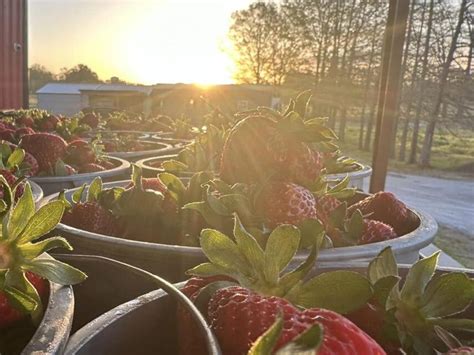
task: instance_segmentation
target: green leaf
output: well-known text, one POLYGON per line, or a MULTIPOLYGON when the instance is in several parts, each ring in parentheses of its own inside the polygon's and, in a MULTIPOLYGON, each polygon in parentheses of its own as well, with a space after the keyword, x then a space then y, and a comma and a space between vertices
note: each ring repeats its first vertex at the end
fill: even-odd
POLYGON ((159 173, 158 176, 159 180, 165 185, 178 202, 178 205, 182 205, 185 197, 186 188, 181 180, 176 176, 172 174, 168 173, 159 173))
POLYGON ((394 256, 391 247, 386 247, 369 263, 368 272, 368 277, 372 284, 374 284, 380 279, 384 278, 388 276, 398 276, 398 269, 395 257, 394 256))
POLYGON ((344 202, 341 204, 335 209, 331 212, 330 217, 330 221, 333 226, 342 230, 345 228, 344 224, 347 213, 347 204, 348 203, 344 202))
POLYGON ((25 269, 35 273, 36 274, 53 282, 62 285, 72 285, 77 284, 85 280, 87 277, 83 272, 69 265, 54 259, 44 259, 38 258, 31 261, 26 262, 24 266, 25 269))
POLYGON ((206 201, 201 201, 199 202, 192 202, 187 204, 183 206, 183 209, 188 209, 198 211, 205 220, 209 225, 215 228, 221 228, 223 223, 222 216, 218 215, 209 205, 206 201))
POLYGON ((72 199, 73 203, 77 203, 81 202, 83 193, 86 187, 86 186, 85 182, 81 187, 76 190, 72 195, 72 199))
POLYGON ((449 349, 455 349, 461 347, 463 346, 460 342, 454 335, 443 328, 435 324, 434 329, 436 334, 449 349))
POLYGON ((209 229, 205 229, 201 231, 200 241, 201 247, 204 253, 212 263, 222 267, 237 270, 241 270, 242 273, 249 274, 248 266, 246 265, 244 257, 241 254, 236 244, 227 236, 217 230, 209 229))
POLYGON ((162 163, 162 168, 166 171, 176 173, 189 171, 189 169, 188 165, 176 160, 167 160, 162 163))
POLYGON ((355 244, 359 241, 364 229, 364 222, 362 214, 360 210, 356 210, 352 215, 349 220, 346 224, 347 237, 355 244))
POLYGON ((287 116, 288 115, 292 112, 293 112, 296 104, 294 100, 292 99, 290 99, 289 103, 286 109, 283 114, 283 116, 287 116))
POLYGON ((300 231, 301 236, 300 243, 300 248, 305 249, 314 245, 316 245, 319 250, 324 239, 325 233, 324 227, 318 220, 314 219, 307 219, 299 223, 297 227, 300 231))
POLYGON ((64 248, 68 250, 73 250, 72 246, 69 243, 65 238, 61 237, 52 237, 47 239, 46 239, 36 243, 26 243, 19 246, 18 250, 22 258, 31 260, 52 249, 60 248, 64 248))
MULTIPOLYGON (((4 288, 14 289, 19 292, 23 294, 22 298, 26 297, 31 300, 35 303, 35 307, 27 312, 35 318, 39 316, 43 309, 41 299, 37 291, 26 277, 23 270, 15 269, 9 269, 5 276, 4 288)), ((28 304, 30 302, 27 300, 28 304)))
POLYGON ((8 235, 10 240, 15 240, 19 234, 23 231, 30 219, 35 213, 35 204, 30 184, 27 183, 23 194, 16 205, 13 209, 11 213, 10 218, 8 222, 8 235))
POLYGON ((10 169, 21 164, 24 159, 25 155, 25 151, 23 149, 17 148, 13 151, 13 153, 8 158, 6 166, 10 169))
POLYGON ((12 307, 22 313, 27 314, 31 313, 37 308, 38 304, 34 298, 23 292, 15 288, 7 286, 2 290, 7 298, 12 307))
POLYGON ((185 202, 194 202, 202 200, 202 195, 204 190, 203 185, 209 181, 212 177, 210 173, 206 172, 198 172, 193 175, 190 180, 187 188, 185 202))
POLYGON ((304 284, 296 300, 296 304, 308 308, 316 307, 328 309, 342 314, 346 314, 359 308, 365 304, 372 296, 373 292, 369 280, 359 273, 350 271, 334 271, 321 274, 313 278, 304 284))
POLYGON ((436 269, 438 261, 439 255, 438 251, 431 256, 420 260, 415 263, 410 269, 406 277, 405 282, 401 291, 401 298, 406 301, 414 305, 417 305, 424 291, 426 286, 432 277, 436 269))
POLYGON ((296 285, 300 283, 312 268, 314 265, 317 257, 318 249, 315 244, 311 249, 309 255, 297 268, 281 277, 279 284, 281 288, 285 291, 284 293, 288 294, 296 285))
POLYGON ((206 200, 212 210, 217 214, 221 216, 230 216, 232 212, 227 208, 225 204, 210 191, 210 187, 208 187, 207 192, 206 200))
POLYGON ((66 210, 68 210, 73 207, 72 206, 71 203, 67 200, 65 194, 65 190, 62 190, 59 194, 57 200, 62 202, 64 205, 66 210))
POLYGON ((304 119, 306 115, 307 108, 311 98, 312 94, 311 95, 311 90, 307 90, 302 92, 296 97, 294 111, 296 112, 304 119))
POLYGON ((392 275, 390 276, 386 276, 379 279, 373 284, 374 292, 374 296, 380 305, 386 308, 388 299, 394 288, 397 287, 400 280, 400 277, 392 275))
POLYGON ((458 313, 466 309, 474 299, 474 280, 469 278, 466 274, 458 272, 449 273, 433 278, 428 284, 420 302, 421 306, 420 310, 423 315, 428 318, 447 317, 458 313))
POLYGON ((280 272, 286 268, 296 253, 300 242, 300 231, 294 225, 280 225, 274 229, 268 238, 265 250, 264 259, 265 267, 264 267, 266 279, 272 284, 276 284, 279 278, 280 272))
POLYGON ((453 330, 469 332, 474 332, 474 319, 452 319, 446 318, 448 319, 434 319, 430 320, 430 323, 436 325, 440 326, 446 329, 453 331, 453 330))
POLYGON ((56 225, 60 222, 65 208, 63 202, 55 200, 43 206, 31 217, 26 226, 21 233, 18 238, 18 244, 26 243, 27 242, 32 241, 44 235, 49 232, 56 227, 56 225))
POLYGON ((272 326, 265 331, 261 336, 256 339, 252 346, 247 354, 250 355, 269 355, 273 354, 273 350, 277 343, 281 333, 283 329, 283 318, 281 314, 278 314, 275 321, 272 326))
POLYGON ((237 214, 234 214, 234 236, 239 250, 242 255, 246 258, 247 262, 257 274, 262 274, 265 270, 265 258, 266 256, 258 243, 253 236, 246 231, 241 222, 237 214))
POLYGON ((310 327, 290 342, 276 352, 276 355, 313 355, 318 353, 318 350, 324 341, 324 331, 322 325, 317 322, 310 327))
POLYGON ((91 183, 87 191, 87 201, 90 202, 97 201, 102 190, 102 180, 100 177, 96 177, 91 183))
POLYGON ((197 296, 193 301, 196 306, 201 312, 203 315, 207 314, 209 302, 212 297, 215 293, 217 291, 221 289, 226 288, 233 286, 238 286, 237 282, 227 281, 216 281, 207 285, 200 290, 197 296))

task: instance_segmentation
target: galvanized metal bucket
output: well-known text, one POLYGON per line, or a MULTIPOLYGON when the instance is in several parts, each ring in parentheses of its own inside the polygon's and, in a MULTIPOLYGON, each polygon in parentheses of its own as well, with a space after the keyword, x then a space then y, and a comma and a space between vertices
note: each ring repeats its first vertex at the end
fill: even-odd
POLYGON ((363 190, 365 178, 369 178, 372 174, 372 168, 366 165, 362 165, 362 168, 358 170, 352 172, 332 174, 328 174, 327 177, 328 180, 337 181, 344 179, 347 175, 349 178, 349 186, 354 187, 360 190, 363 190))
POLYGON ((40 202, 43 198, 44 197, 44 193, 43 191, 39 185, 33 181, 28 181, 31 187, 32 192, 35 203, 38 206, 40 202))
MULTIPOLYGON (((156 167, 149 164, 156 163, 161 163, 168 160, 172 160, 177 158, 177 154, 167 154, 162 156, 155 156, 140 160, 136 161, 136 165, 141 168, 145 177, 155 177, 159 174, 165 172, 164 168, 156 167)), ((177 176, 184 177, 190 177, 195 173, 186 171, 184 172, 176 173, 177 176)))
POLYGON ((172 153, 176 152, 176 148, 171 144, 165 142, 144 140, 140 139, 139 142, 154 146, 155 149, 145 150, 141 151, 119 152, 108 152, 107 154, 110 156, 127 160, 128 161, 136 161, 148 157, 172 153))
POLYGON ((85 183, 90 183, 95 178, 99 176, 105 181, 111 181, 125 178, 129 175, 130 167, 130 163, 123 159, 111 157, 107 158, 116 164, 115 168, 104 171, 71 175, 67 176, 49 176, 43 177, 39 176, 31 177, 29 180, 38 184, 43 190, 45 195, 47 195, 67 189, 78 187, 85 183))
MULTIPOLYGON (((159 354, 173 354, 177 353, 178 340, 176 336, 176 301, 187 296, 180 294, 178 290, 163 280, 153 280, 143 271, 110 259, 93 256, 69 255, 61 255, 57 258, 84 270, 89 276, 88 280, 75 287, 76 305, 76 315, 73 326, 71 338, 64 354, 136 354, 146 352, 150 349, 159 350, 159 354), (163 302, 151 303, 147 302, 147 295, 139 296, 161 286, 167 291, 161 289, 155 292, 159 293, 163 302)), ((202 331, 204 341, 208 346, 208 354, 220 354, 216 339, 201 315, 201 323, 196 322, 196 329, 202 331)))
MULTIPOLYGON (((184 246, 153 243, 125 239, 93 233, 62 224, 59 224, 55 230, 66 237, 73 246, 76 253, 101 255, 123 261, 143 268, 173 281, 179 281, 184 279, 184 271, 204 261, 205 257, 201 248, 184 246)), ((419 224, 413 231, 405 235, 391 240, 364 245, 347 247, 324 249, 320 251, 318 259, 320 264, 347 261, 352 262, 357 261, 370 260, 386 247, 391 246, 398 262, 412 264, 419 258, 419 251, 432 242, 437 231, 437 224, 432 217, 414 209, 410 210, 418 220, 419 224)), ((104 187, 126 186, 130 181, 123 181, 104 184, 104 187)), ((308 253, 301 251, 295 259, 295 263, 306 257, 308 253)), ((45 198, 43 203, 57 198, 57 193, 45 198)), ((75 190, 68 190, 65 198, 70 198, 75 190)))

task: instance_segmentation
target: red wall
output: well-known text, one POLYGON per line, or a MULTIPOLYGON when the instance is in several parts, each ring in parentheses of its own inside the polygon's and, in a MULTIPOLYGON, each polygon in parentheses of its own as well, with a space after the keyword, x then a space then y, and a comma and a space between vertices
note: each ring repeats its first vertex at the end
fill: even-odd
POLYGON ((26 0, 0 0, 0 109, 15 109, 25 107, 27 103, 24 100, 27 76, 26 68, 27 52, 27 45, 24 34, 26 17, 25 19, 25 12, 26 0))

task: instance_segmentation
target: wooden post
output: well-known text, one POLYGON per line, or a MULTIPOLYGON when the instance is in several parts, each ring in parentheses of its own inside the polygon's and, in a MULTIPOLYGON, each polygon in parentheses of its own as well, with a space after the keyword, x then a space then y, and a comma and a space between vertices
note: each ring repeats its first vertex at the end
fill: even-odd
POLYGON ((396 106, 398 102, 399 86, 403 48, 408 15, 409 11, 409 0, 390 0, 386 30, 385 30, 380 84, 379 89, 375 136, 373 150, 373 160, 372 164, 373 172, 370 183, 370 192, 375 193, 375 192, 384 190, 391 144, 391 138, 393 134, 396 110, 396 106))

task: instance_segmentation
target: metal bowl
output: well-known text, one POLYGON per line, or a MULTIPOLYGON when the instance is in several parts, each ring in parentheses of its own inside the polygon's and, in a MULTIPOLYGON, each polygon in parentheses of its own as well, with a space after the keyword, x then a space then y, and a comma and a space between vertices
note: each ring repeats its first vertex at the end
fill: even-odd
POLYGON ((347 175, 349 178, 349 185, 358 189, 363 190, 364 180, 372 175, 372 168, 367 165, 362 165, 361 169, 355 171, 344 173, 331 174, 327 174, 327 179, 337 181, 344 179, 347 175))
MULTIPOLYGON (((140 267, 155 273, 173 281, 183 280, 185 271, 190 268, 206 260, 201 248, 177 245, 160 244, 126 239, 94 233, 82 230, 60 223, 55 230, 67 238, 74 248, 75 252, 83 254, 96 254, 120 260, 140 267)), ((410 210, 415 215, 419 222, 418 226, 411 232, 403 236, 391 240, 364 245, 347 247, 324 249, 320 251, 318 259, 320 263, 332 263, 344 261, 371 260, 385 247, 391 246, 399 263, 414 263, 419 257, 419 250, 433 242, 437 229, 437 224, 432 217, 415 209, 410 210)), ((129 180, 104 184, 105 187, 127 186, 129 180)), ((307 252, 303 251, 295 257, 295 262, 307 257, 307 252)), ((45 198, 43 203, 58 197, 56 193, 45 198)), ((70 199, 74 190, 66 191, 66 198, 70 199)), ((359 194, 359 198, 364 198, 365 194, 359 194)))

